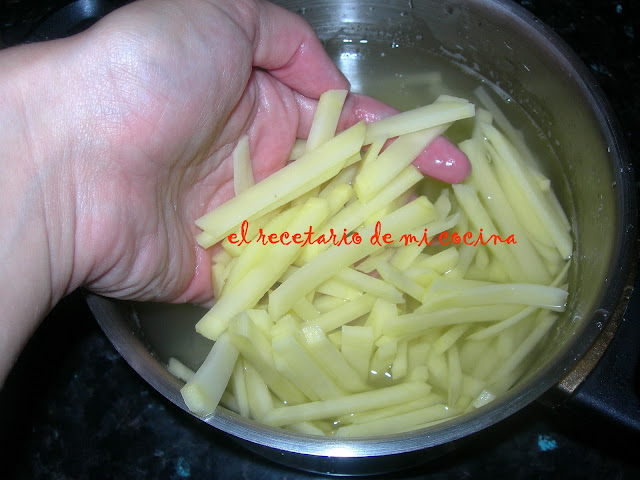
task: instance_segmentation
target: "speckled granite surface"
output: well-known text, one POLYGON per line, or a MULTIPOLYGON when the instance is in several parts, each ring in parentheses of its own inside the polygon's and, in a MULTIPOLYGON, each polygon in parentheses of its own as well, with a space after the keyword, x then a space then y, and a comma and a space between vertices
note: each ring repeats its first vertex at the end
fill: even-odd
MULTIPOLYGON (((75 294, 63 301, 45 321, 24 352, 0 395, 0 478, 51 479, 182 479, 188 478, 309 479, 318 476, 288 469, 268 462, 237 446, 224 435, 184 414, 146 384, 121 358, 102 333, 79 295, 75 294)), ((427 465, 397 474, 393 478, 419 479, 480 478, 535 478, 640 479, 640 443, 617 432, 596 430, 592 424, 558 416, 540 405, 534 405, 507 421, 477 436, 453 453, 427 465)), ((589 67, 617 112, 635 165, 640 157, 640 122, 637 118, 640 107, 640 6, 637 1, 593 0, 573 1, 526 0, 519 2, 542 19, 565 39, 589 67)), ((640 305, 636 294, 630 313, 630 320, 640 321, 640 305)), ((4 30, 3 39, 14 38, 4 30)))

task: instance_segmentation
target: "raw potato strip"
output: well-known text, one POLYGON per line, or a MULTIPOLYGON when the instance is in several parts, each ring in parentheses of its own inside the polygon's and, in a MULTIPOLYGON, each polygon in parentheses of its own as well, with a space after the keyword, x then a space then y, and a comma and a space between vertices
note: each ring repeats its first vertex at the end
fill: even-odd
POLYGON ((510 246, 522 271, 526 275, 525 280, 532 283, 547 284, 552 280, 549 273, 544 267, 542 260, 530 242, 528 237, 510 206, 508 201, 489 165, 485 155, 479 152, 478 139, 460 143, 459 148, 467 155, 471 162, 473 170, 472 177, 473 183, 482 199, 487 210, 496 221, 499 232, 504 240, 513 233, 518 243, 510 246))
POLYGON ((364 136, 365 128, 364 122, 360 122, 336 136, 321 146, 266 178, 252 188, 233 198, 197 220, 196 225, 214 237, 217 243, 241 224, 243 220, 266 214, 319 185, 339 172, 349 158, 359 153, 364 136))
POLYGON ((381 280, 351 268, 345 268, 336 274, 335 278, 354 288, 359 289, 376 297, 384 299, 392 303, 404 303, 404 299, 401 292, 392 286, 381 280))
MULTIPOLYGON (((245 235, 249 243, 242 241, 242 225, 232 233, 236 235, 235 239, 237 243, 231 243, 228 235, 221 243, 223 248, 231 257, 239 257, 247 247, 249 245, 255 241, 259 234, 259 230, 265 226, 282 213, 282 208, 278 208, 260 217, 254 219, 250 222, 247 222, 247 229, 245 235)), ((209 248, 204 244, 200 244, 205 248, 209 248)))
POLYGON ((379 155, 387 139, 386 137, 381 137, 374 140, 369 147, 363 157, 362 166, 366 165, 371 162, 375 161, 379 155))
POLYGON ((564 311, 568 294, 565 290, 554 287, 531 284, 508 283, 476 287, 466 290, 463 294, 455 293, 444 294, 435 298, 431 298, 415 311, 419 313, 435 310, 439 308, 449 308, 501 304, 532 305, 558 311, 564 311))
POLYGON ((178 378, 182 380, 186 383, 195 375, 195 372, 181 362, 177 359, 173 357, 170 357, 167 366, 167 370, 173 375, 178 378))
POLYGON ((532 212, 541 220, 542 228, 553 241, 561 255, 565 259, 571 256, 573 249, 572 240, 564 221, 557 213, 556 209, 549 204, 543 193, 536 187, 532 186, 522 166, 515 157, 512 149, 498 130, 488 124, 483 124, 480 129, 497 151, 498 155, 494 159, 498 167, 507 171, 531 206, 532 212))
POLYGON ((445 98, 432 104, 406 111, 374 121, 368 124, 364 142, 365 145, 370 144, 378 138, 391 138, 427 129, 466 118, 473 117, 475 113, 475 106, 462 98, 454 101, 445 98))
MULTIPOLYGON (((422 180, 423 176, 414 166, 410 165, 400 172, 377 196, 367 203, 357 200, 347 206, 330 219, 317 234, 328 236, 332 228, 336 232, 336 236, 340 236, 343 229, 350 232, 356 229, 369 217, 390 204, 405 192, 422 180)), ((309 246, 300 254, 299 264, 307 263, 324 251, 332 245, 321 243, 309 246)), ((377 215, 377 219, 382 218, 377 215)))
POLYGON ((250 410, 249 401, 245 379, 245 366, 242 358, 238 358, 231 379, 231 387, 237 403, 238 407, 237 413, 247 418, 250 418, 250 410))
POLYGON ((422 301, 426 290, 420 285, 409 278, 400 271, 385 261, 381 261, 377 266, 377 270, 380 275, 385 281, 419 301, 422 301))
POLYGON ((422 313, 420 312, 415 312, 388 319, 384 325, 384 335, 398 336, 411 335, 422 333, 431 328, 475 322, 498 321, 508 318, 523 308, 518 305, 489 305, 485 306, 478 306, 463 308, 458 307, 422 313))
MULTIPOLYGON (((258 264, 252 269, 251 274, 243 277, 234 288, 226 292, 202 318, 196 325, 196 331, 206 337, 215 340, 227 327, 232 318, 239 313, 254 307, 257 303, 277 281, 300 252, 300 246, 295 244, 285 245, 277 244, 266 246, 263 252, 265 261, 258 264)), ((322 222, 328 214, 328 208, 326 200, 313 198, 303 205, 295 217, 288 226, 287 230, 293 232, 303 231, 310 224, 322 222)))
POLYGON ((307 421, 311 421, 342 416, 347 414, 385 408, 395 405, 406 403, 428 395, 431 389, 427 384, 416 382, 410 382, 376 390, 348 395, 342 398, 336 399, 312 402, 305 404, 273 409, 262 421, 272 426, 282 426, 307 421))
POLYGON ((536 326, 526 339, 521 343, 513 354, 502 364, 500 368, 496 370, 490 378, 490 382, 494 382, 509 375, 539 343, 554 323, 557 317, 557 315, 545 310, 541 310, 536 319, 536 326))
POLYGON ((405 168, 410 165, 427 146, 447 129, 450 123, 425 130, 419 131, 398 137, 387 149, 380 154, 376 160, 369 163, 356 175, 354 186, 358 198, 363 202, 368 202, 405 168))
POLYGON ((288 162, 294 161, 302 157, 306 152, 306 144, 308 142, 304 139, 297 138, 294 143, 288 159, 288 162))
POLYGON ((434 393, 430 393, 424 397, 404 404, 378 410, 374 410, 361 413, 344 416, 339 419, 340 424, 362 424, 381 419, 406 413, 440 404, 446 402, 443 397, 434 393))
POLYGON ((278 398, 290 404, 304 403, 307 399, 301 391, 279 373, 273 358, 273 352, 270 338, 264 335, 244 311, 234 321, 230 327, 230 338, 245 360, 257 370, 261 377, 278 398))
POLYGON ((369 365, 373 349, 374 339, 373 328, 368 326, 353 326, 343 325, 341 331, 342 335, 341 352, 346 361, 354 368, 359 375, 361 379, 366 381, 369 375, 369 365))
MULTIPOLYGON (((515 315, 502 321, 478 331, 467 337, 471 340, 483 340, 494 336, 503 330, 517 323, 532 314, 537 308, 535 307, 527 307, 515 315)), ((550 287, 557 287, 566 277, 571 261, 565 263, 564 267, 551 284, 550 287)))
POLYGON ((245 377, 247 396, 250 412, 252 418, 259 421, 273 409, 273 403, 271 395, 267 386, 256 370, 250 364, 245 364, 245 377))
POLYGON ((319 99, 314 118, 310 130, 306 144, 306 151, 308 152, 313 150, 334 137, 340 116, 347 93, 347 90, 330 90, 323 93, 319 99))
POLYGON ((302 327, 302 332, 306 341, 306 347, 316 362, 330 375, 337 385, 346 391, 353 393, 370 389, 341 354, 340 352, 327 337, 320 327, 313 325, 308 325, 302 327))
POLYGON ((347 302, 338 307, 323 314, 311 323, 321 328, 324 332, 329 333, 368 313, 371 310, 376 298, 366 295, 358 299, 347 302))
POLYGON ((313 359, 307 349, 303 347, 304 341, 294 325, 288 325, 280 329, 273 335, 272 342, 274 353, 284 360, 292 371, 296 372, 296 376, 302 375, 307 377, 307 383, 317 398, 324 400, 343 397, 345 393, 327 374, 313 359))
MULTIPOLYGON (((375 231, 375 227, 367 227, 360 232, 363 240, 360 245, 352 244, 328 249, 298 270, 269 295, 269 311, 272 317, 276 318, 286 313, 299 298, 305 295, 330 278, 334 272, 351 265, 382 248, 381 246, 369 242, 375 231)), ((430 220, 434 214, 433 205, 424 197, 420 197, 382 219, 381 224, 385 232, 391 234, 392 238, 397 237, 403 232, 409 230, 430 220)))
POLYGON ((252 168, 249 147, 249 139, 247 135, 243 135, 238 142, 232 154, 233 160, 233 174, 234 188, 235 196, 247 190, 255 184, 252 168))
POLYGON ((204 417, 214 412, 228 384, 238 357, 238 351, 232 343, 228 335, 223 334, 214 344, 210 352, 194 375, 181 390, 182 396, 188 408, 197 415, 204 417))
MULTIPOLYGON (((481 203, 477 195, 475 188, 469 185, 458 184, 452 186, 454 192, 457 200, 472 224, 479 232, 483 232, 483 241, 488 241, 491 236, 499 233, 493 222, 481 203)), ((486 246, 500 262, 507 272, 512 281, 524 280, 522 271, 521 271, 509 245, 499 242, 494 245, 494 241, 490 241, 486 246)))
POLYGON ((459 414, 460 412, 445 405, 435 405, 430 407, 424 408, 416 411, 394 416, 388 417, 370 422, 347 426, 339 428, 336 434, 337 437, 366 437, 406 432, 422 427, 422 424, 428 423, 449 418, 459 414))

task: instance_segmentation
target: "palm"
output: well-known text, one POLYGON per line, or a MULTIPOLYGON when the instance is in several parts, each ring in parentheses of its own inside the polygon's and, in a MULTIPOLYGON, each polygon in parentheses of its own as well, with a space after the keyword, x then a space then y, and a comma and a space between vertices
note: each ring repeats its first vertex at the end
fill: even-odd
MULTIPOLYGON (((93 44, 102 45, 102 55, 92 55, 83 89, 94 111, 101 112, 91 120, 99 130, 112 132, 110 146, 99 169, 91 158, 91 182, 79 185, 80 195, 91 199, 84 207, 88 221, 79 225, 79 236, 90 238, 96 257, 101 259, 89 276, 88 286, 97 292, 117 297, 149 300, 205 302, 210 298, 210 255, 194 244, 196 218, 233 196, 231 153, 241 135, 249 134, 255 180, 261 179, 283 166, 297 136, 307 136, 319 94, 331 88, 348 88, 347 82, 329 60, 309 27, 300 19, 265 3, 192 0, 185 2, 138 2, 130 5, 103 20, 84 36, 93 44)), ((388 114, 391 109, 369 98, 350 96, 341 127, 360 118, 388 114)))

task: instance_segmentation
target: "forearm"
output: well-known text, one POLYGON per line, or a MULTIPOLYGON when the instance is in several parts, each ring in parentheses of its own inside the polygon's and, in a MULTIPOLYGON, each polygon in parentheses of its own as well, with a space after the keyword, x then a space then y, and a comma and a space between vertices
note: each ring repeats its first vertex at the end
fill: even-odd
POLYGON ((68 145, 58 110, 60 99, 56 91, 59 80, 55 53, 49 45, 41 44, 0 52, 0 193, 0 313, 0 384, 2 384, 16 357, 40 321, 60 298, 74 288, 81 280, 73 278, 75 204, 72 167, 68 160, 68 145))

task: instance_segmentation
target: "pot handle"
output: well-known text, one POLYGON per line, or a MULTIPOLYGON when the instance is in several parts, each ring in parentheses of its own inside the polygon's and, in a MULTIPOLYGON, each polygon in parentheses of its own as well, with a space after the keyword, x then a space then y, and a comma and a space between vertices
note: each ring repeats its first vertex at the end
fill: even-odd
MULTIPOLYGON (((558 413, 567 414, 600 423, 602 427, 611 427, 631 434, 640 438, 640 276, 635 276, 635 287, 631 281, 624 292, 617 310, 613 312, 608 320, 603 314, 602 320, 606 325, 599 339, 604 345, 598 349, 597 343, 587 356, 592 355, 591 361, 595 366, 583 376, 579 368, 567 377, 550 396, 557 399, 547 398, 545 403, 553 405, 558 413), (566 399, 558 406, 558 393, 566 399), (579 380, 571 379, 573 373, 579 380)), ((585 363, 590 363, 587 357, 585 363)))

